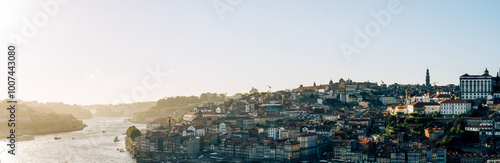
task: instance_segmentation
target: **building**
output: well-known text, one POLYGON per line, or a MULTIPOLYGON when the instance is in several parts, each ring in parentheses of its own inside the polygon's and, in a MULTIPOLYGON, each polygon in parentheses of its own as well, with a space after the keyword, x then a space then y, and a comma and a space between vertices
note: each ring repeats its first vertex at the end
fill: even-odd
POLYGON ((492 95, 493 91, 494 82, 494 78, 490 75, 488 70, 486 69, 482 75, 473 75, 465 74, 460 77, 460 90, 461 94, 460 95, 461 99, 468 100, 485 99, 490 95, 492 95))
POLYGON ((412 103, 407 106, 408 114, 411 113, 415 112, 419 114, 420 115, 430 115, 436 112, 440 112, 440 104, 436 102, 415 102, 413 103, 412 103))
POLYGON ((249 92, 250 94, 257 93, 258 93, 258 89, 257 89, 253 87, 252 88, 249 92))
POLYGON ((417 102, 430 102, 430 98, 428 96, 420 95, 416 95, 410 98, 410 103, 417 102))
POLYGON ((470 131, 477 132, 487 130, 493 130, 494 128, 494 120, 491 118, 470 118, 467 120, 467 124, 465 127, 465 131, 470 131))
POLYGON ((465 113, 465 114, 470 112, 472 107, 471 104, 464 100, 443 100, 439 102, 440 104, 440 111, 441 115, 446 116, 450 116, 457 115, 461 113, 465 113))
POLYGON ((385 105, 389 105, 396 104, 396 98, 394 97, 386 96, 382 96, 381 98, 380 96, 380 101, 385 105))
POLYGON ((430 84, 430 80, 429 69, 427 69, 426 74, 426 87, 430 87, 431 85, 430 84))
POLYGON ((432 99, 433 102, 438 102, 442 100, 449 100, 451 99, 451 95, 449 94, 437 94, 433 96, 432 99))
POLYGON ((444 135, 444 130, 441 128, 426 128, 425 130, 424 128, 425 136, 426 137, 430 139, 430 140, 434 140, 438 139, 442 136, 444 135))
POLYGON ((279 128, 275 127, 271 127, 269 128, 268 129, 268 136, 273 138, 273 140, 275 140, 279 138, 279 128))
POLYGON ((283 111, 283 106, 280 104, 263 104, 259 106, 261 107, 259 108, 262 108, 263 112, 267 114, 279 114, 282 109, 283 111))
POLYGON ((147 127, 148 129, 152 129, 162 127, 164 128, 168 126, 175 126, 176 122, 174 118, 168 117, 166 118, 158 118, 151 122, 147 122, 147 127))
POLYGON ((191 121, 197 117, 197 113, 195 112, 187 112, 189 113, 185 113, 183 116, 183 120, 187 121, 191 121))
POLYGON ((198 113, 196 112, 203 112, 201 113, 208 112, 212 112, 212 109, 209 107, 195 107, 194 112, 198 113))

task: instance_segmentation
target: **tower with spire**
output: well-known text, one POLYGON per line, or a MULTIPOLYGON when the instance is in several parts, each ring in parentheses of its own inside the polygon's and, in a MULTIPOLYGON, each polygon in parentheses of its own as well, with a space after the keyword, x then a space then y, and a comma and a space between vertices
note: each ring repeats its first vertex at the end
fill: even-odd
POLYGON ((426 87, 430 87, 431 85, 430 84, 430 80, 429 69, 427 69, 426 74, 426 87))

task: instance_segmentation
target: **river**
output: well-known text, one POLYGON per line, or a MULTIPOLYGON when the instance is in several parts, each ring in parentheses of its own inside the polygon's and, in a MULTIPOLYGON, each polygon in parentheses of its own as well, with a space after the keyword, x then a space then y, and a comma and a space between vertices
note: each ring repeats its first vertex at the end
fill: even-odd
POLYGON ((116 162, 121 163, 136 162, 128 152, 119 152, 116 148, 124 149, 125 133, 128 127, 133 125, 140 129, 144 129, 147 125, 128 122, 124 122, 125 119, 129 119, 129 117, 95 117, 83 120, 83 123, 89 125, 84 129, 79 131, 41 135, 35 135, 35 140, 16 142, 16 151, 14 156, 8 153, 7 139, 0 139, 0 163, 32 163, 37 163, 41 162, 48 163, 54 162, 55 163, 74 162, 78 163, 82 162, 116 162), (112 141, 117 135, 120 140, 117 142, 112 141), (54 137, 61 137, 61 140, 54 140, 54 137))

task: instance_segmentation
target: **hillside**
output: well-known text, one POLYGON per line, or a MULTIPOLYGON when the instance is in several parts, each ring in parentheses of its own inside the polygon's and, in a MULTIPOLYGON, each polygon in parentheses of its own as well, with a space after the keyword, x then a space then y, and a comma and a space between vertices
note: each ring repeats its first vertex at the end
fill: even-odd
POLYGON ((132 117, 135 113, 145 111, 156 105, 156 102, 138 102, 136 103, 111 105, 113 104, 105 105, 87 105, 83 106, 83 109, 90 111, 94 116, 99 117, 132 117))
MULTIPOLYGON (((74 131, 81 130, 87 126, 81 122, 83 121, 76 119, 72 114, 62 114, 51 112, 44 112, 36 110, 29 106, 24 103, 20 103, 16 105, 15 119, 16 117, 15 126, 17 136, 30 134, 29 135, 43 134, 74 131)), ((0 123, 7 124, 10 115, 9 110, 5 109, 0 109, 0 123)), ((7 125, 0 125, 0 136, 7 136, 8 132, 10 131, 10 127, 7 125)), ((10 105, 4 100, 0 103, 0 107, 6 108, 10 105)))
POLYGON ((20 102, 20 104, 25 104, 31 109, 42 112, 47 113, 69 114, 73 115, 75 118, 82 119, 92 118, 92 113, 88 110, 83 109, 82 106, 65 104, 61 102, 57 103, 53 102, 41 103, 36 102, 38 101, 22 101, 24 102, 20 102))

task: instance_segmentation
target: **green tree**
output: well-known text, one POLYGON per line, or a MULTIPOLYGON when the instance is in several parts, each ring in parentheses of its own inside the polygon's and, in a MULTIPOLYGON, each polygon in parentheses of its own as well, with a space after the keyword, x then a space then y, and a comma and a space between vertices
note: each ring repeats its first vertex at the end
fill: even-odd
POLYGON ((450 129, 450 133, 452 133, 452 134, 456 132, 456 131, 455 127, 451 127, 450 129))
POLYGON ((460 124, 456 127, 455 132, 457 134, 461 133, 462 129, 462 124, 460 124))
POLYGON ((139 137, 140 135, 141 137, 141 133, 139 129, 138 129, 134 126, 130 126, 127 130, 126 134, 127 136, 128 137, 132 139, 132 141, 135 141, 135 138, 139 137))
POLYGON ((325 125, 330 125, 335 123, 332 121, 326 120, 322 122, 324 126, 325 125))
POLYGON ((404 122, 406 124, 410 123, 414 123, 415 121, 415 119, 410 117, 409 117, 405 119, 404 122))
POLYGON ((387 118, 387 124, 395 123, 397 119, 396 116, 391 116, 387 118))
POLYGON ((414 117, 418 116, 418 113, 414 112, 410 113, 409 115, 414 117))

